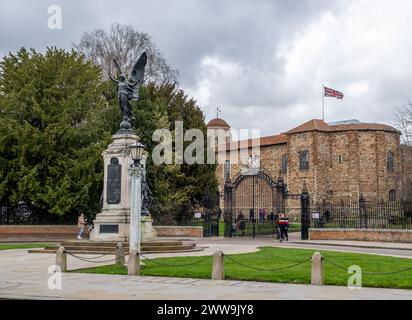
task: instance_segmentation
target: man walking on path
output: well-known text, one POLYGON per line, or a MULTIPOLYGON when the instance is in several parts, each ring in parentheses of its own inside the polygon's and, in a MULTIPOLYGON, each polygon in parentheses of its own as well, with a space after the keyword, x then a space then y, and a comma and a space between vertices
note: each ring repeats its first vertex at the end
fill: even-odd
POLYGON ((280 242, 281 242, 286 239, 287 242, 288 240, 288 229, 289 225, 288 216, 287 214, 281 213, 279 216, 279 227, 281 232, 280 237, 280 242))
POLYGON ((85 218, 83 213, 82 212, 78 218, 78 223, 79 233, 77 237, 77 239, 81 240, 84 232, 84 230, 86 223, 85 218))

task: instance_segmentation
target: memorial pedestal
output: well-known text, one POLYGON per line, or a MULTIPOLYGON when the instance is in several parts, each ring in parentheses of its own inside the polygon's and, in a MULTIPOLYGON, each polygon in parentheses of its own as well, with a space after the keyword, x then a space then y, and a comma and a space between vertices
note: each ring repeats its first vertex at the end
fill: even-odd
POLYGON ((113 141, 102 154, 104 161, 104 176, 103 205, 102 212, 97 215, 93 225, 95 226, 90 235, 90 239, 96 241, 128 241, 129 233, 131 194, 131 178, 128 173, 128 169, 132 161, 128 150, 128 146, 135 143, 138 139, 137 135, 130 133, 118 133, 112 136, 113 141))

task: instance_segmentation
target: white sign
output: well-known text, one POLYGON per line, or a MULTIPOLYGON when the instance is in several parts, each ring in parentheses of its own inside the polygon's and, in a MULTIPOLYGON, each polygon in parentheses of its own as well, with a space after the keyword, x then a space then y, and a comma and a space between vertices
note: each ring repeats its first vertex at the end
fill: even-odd
POLYGON ((195 212, 195 218, 200 219, 202 216, 201 212, 195 212))
POLYGON ((312 216, 313 219, 319 219, 320 218, 320 214, 318 213, 313 213, 312 216))

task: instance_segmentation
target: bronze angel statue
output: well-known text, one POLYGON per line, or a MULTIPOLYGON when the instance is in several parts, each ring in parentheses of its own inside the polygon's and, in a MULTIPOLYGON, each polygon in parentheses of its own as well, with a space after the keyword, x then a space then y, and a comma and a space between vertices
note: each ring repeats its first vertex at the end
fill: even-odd
POLYGON ((114 64, 120 76, 118 80, 113 78, 109 71, 109 78, 113 81, 117 83, 117 87, 118 94, 119 104, 123 117, 122 121, 120 125, 120 131, 131 131, 131 123, 135 118, 132 111, 132 107, 129 100, 133 100, 137 101, 139 97, 139 89, 144 82, 144 75, 145 67, 147 63, 147 56, 146 52, 143 52, 135 64, 130 75, 128 80, 122 71, 117 61, 113 58, 114 64))

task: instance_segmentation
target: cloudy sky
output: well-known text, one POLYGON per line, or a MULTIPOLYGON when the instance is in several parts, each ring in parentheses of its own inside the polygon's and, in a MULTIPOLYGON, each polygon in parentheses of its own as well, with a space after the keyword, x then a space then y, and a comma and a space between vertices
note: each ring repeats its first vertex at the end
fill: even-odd
POLYGON ((131 24, 139 31, 149 33, 166 59, 179 71, 180 86, 198 101, 208 120, 214 117, 216 107, 222 107, 222 116, 234 129, 260 128, 263 135, 279 133, 310 119, 321 117, 322 83, 346 94, 343 101, 327 98, 325 102, 325 121, 335 121, 355 118, 365 122, 377 122, 392 123, 394 109, 412 100, 412 1, 408 0, 231 0, 139 0, 135 1, 75 0, 0 0, 0 52, 2 56, 23 46, 42 50, 51 45, 67 48, 79 40, 83 32, 101 28, 108 29, 112 23, 131 24), (47 28, 48 7, 54 3, 62 7, 63 25, 61 30, 51 30, 47 28))

